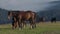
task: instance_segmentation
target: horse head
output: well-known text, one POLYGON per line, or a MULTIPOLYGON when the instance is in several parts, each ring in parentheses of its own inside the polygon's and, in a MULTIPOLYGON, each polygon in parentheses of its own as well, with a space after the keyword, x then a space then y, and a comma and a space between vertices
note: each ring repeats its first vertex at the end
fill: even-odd
POLYGON ((12 15, 12 12, 10 11, 8 11, 8 17, 9 21, 12 15))

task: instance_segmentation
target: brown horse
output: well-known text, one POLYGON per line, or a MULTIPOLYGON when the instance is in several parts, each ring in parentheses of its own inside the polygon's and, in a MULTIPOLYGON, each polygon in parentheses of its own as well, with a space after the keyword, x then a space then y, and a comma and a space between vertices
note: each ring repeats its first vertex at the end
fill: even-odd
POLYGON ((36 13, 31 11, 27 11, 23 12, 19 12, 18 16, 19 22, 18 23, 20 28, 24 27, 22 25, 22 23, 27 24, 23 21, 28 20, 29 20, 31 28, 35 28, 36 26, 36 24, 34 20, 35 20, 36 13))
POLYGON ((10 16, 13 16, 13 20, 14 20, 12 24, 12 25, 14 29, 17 25, 17 21, 19 26, 21 28, 25 25, 27 24, 23 21, 28 20, 30 21, 31 28, 34 28, 36 25, 34 21, 35 19, 36 13, 31 11, 11 11, 9 12, 8 13, 8 18, 10 18, 10 16))
POLYGON ((17 18, 19 11, 8 11, 8 17, 9 21, 12 16, 13 23, 12 21, 12 27, 13 29, 17 27, 18 23, 18 18, 17 18))

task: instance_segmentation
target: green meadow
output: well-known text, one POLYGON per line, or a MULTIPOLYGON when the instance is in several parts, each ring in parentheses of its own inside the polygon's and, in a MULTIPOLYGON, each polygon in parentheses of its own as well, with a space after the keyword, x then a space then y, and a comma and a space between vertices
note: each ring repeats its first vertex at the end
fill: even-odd
POLYGON ((43 23, 37 23, 37 27, 33 29, 30 29, 30 27, 27 23, 26 27, 21 30, 20 30, 17 28, 13 30, 11 27, 11 24, 4 24, 0 25, 0 34, 60 34, 60 22, 53 23, 49 22, 45 22, 43 23))

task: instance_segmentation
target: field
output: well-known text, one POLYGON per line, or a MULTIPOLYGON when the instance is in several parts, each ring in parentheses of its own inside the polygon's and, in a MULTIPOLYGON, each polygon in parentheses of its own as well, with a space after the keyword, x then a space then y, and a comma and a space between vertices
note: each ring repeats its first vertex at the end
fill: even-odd
POLYGON ((24 29, 20 30, 18 28, 14 30, 11 29, 11 24, 8 24, 0 25, 0 34, 60 34, 60 22, 55 23, 45 22, 43 23, 38 23, 36 28, 34 29, 29 29, 29 25, 27 25, 24 29))

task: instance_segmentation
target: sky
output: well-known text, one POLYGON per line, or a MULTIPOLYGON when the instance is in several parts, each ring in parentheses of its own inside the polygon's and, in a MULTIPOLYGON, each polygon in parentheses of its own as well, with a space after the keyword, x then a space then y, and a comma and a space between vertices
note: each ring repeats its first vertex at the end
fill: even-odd
POLYGON ((58 0, 0 0, 0 8, 6 9, 9 10, 30 10, 35 11, 42 10, 46 10, 44 9, 50 6, 49 2, 56 1, 58 0))

